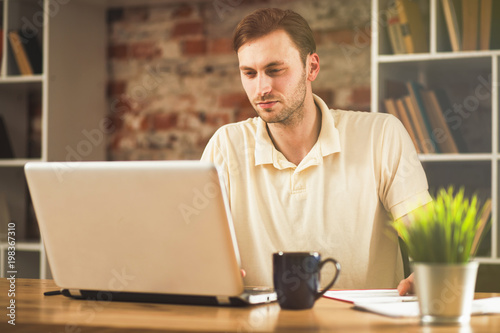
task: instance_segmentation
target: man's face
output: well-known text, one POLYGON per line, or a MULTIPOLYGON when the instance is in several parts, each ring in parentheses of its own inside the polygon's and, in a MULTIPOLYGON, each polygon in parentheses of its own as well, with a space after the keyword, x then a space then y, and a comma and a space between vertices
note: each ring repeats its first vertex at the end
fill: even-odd
POLYGON ((277 30, 267 35, 247 43, 240 47, 238 54, 242 84, 250 101, 260 117, 267 123, 280 123, 286 125, 294 124, 302 118, 304 102, 307 90, 307 80, 305 68, 300 56, 299 52, 286 32, 282 30, 277 30))

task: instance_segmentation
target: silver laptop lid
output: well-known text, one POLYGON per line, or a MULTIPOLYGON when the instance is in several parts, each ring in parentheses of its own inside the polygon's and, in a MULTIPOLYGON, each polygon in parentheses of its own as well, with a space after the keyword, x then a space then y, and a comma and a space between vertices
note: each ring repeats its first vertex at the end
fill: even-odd
POLYGON ((221 187, 221 180, 214 165, 198 161, 136 161, 132 162, 33 162, 26 164, 25 171, 46 252, 55 282, 60 288, 198 295, 239 295, 243 290, 243 282, 240 273, 239 255, 225 191, 221 187))

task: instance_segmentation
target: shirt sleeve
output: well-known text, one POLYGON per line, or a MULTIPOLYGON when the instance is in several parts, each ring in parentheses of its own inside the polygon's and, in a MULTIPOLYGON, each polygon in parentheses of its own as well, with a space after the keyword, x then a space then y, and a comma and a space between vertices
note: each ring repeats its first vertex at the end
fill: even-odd
POLYGON ((230 198, 229 170, 220 146, 221 141, 223 141, 221 138, 222 135, 221 130, 218 130, 212 137, 205 148, 200 161, 211 162, 215 164, 224 181, 227 193, 229 198, 230 198))
POLYGON ((379 190, 379 195, 386 209, 390 212, 395 220, 407 214, 417 208, 433 200, 429 194, 427 179, 423 168, 413 143, 408 133, 400 121, 395 116, 388 116, 381 131, 382 138, 379 149, 381 157, 381 166, 379 190))

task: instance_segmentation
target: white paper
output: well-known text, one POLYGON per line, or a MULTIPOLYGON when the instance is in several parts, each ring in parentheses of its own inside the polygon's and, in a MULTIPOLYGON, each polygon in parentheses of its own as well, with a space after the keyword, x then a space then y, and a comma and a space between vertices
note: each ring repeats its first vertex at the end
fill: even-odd
MULTIPOLYGON (((415 296, 399 296, 397 289, 377 289, 375 290, 355 290, 327 291, 325 294, 326 297, 347 302, 353 303, 353 308, 356 309, 375 313, 391 317, 419 317, 419 311, 418 303, 415 296)), ((490 314, 500 314, 500 297, 488 298, 473 300, 472 305, 472 315, 490 314)))
POLYGON ((394 303, 354 303, 354 309, 367 311, 391 317, 419 317, 419 311, 418 302, 396 302, 394 303))
POLYGON ((366 290, 343 290, 335 291, 331 290, 327 291, 324 295, 326 297, 351 303, 382 303, 405 302, 409 302, 418 300, 416 296, 399 296, 397 289, 368 289, 366 290))

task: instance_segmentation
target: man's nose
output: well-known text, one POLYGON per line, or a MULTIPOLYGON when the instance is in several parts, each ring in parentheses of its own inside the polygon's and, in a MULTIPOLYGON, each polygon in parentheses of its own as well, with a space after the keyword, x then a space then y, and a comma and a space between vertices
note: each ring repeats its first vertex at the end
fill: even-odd
POLYGON ((259 96, 264 96, 270 93, 271 93, 272 88, 271 83, 271 79, 266 75, 259 75, 258 80, 257 92, 259 96))

